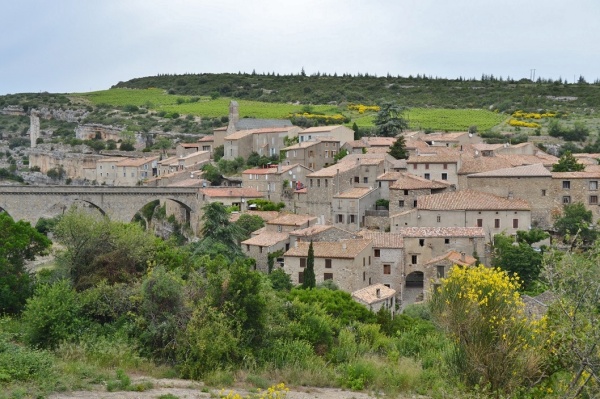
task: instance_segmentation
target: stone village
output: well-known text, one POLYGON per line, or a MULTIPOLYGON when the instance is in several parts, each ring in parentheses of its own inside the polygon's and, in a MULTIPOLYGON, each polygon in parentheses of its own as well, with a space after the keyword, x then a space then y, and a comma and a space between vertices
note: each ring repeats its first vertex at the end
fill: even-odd
MULTIPOLYGON (((37 147, 40 131, 38 114, 31 113, 29 165, 44 173, 53 168, 62 167, 73 186, 38 186, 35 181, 21 191, 15 186, 0 186, 0 208, 13 215, 26 214, 33 224, 41 217, 51 217, 64 211, 68 202, 80 199, 95 206, 108 215, 128 221, 146 203, 158 198, 170 214, 197 232, 203 205, 214 201, 239 208, 230 216, 234 221, 242 213, 259 215, 266 225, 240 244, 243 252, 256 260, 256 269, 269 272, 269 254, 278 254, 272 267, 283 268, 295 284, 302 283, 309 245, 313 241, 317 284, 329 280, 374 311, 384 307, 394 310, 404 305, 427 299, 431 291, 452 265, 489 264, 492 238, 497 233, 513 234, 534 227, 550 230, 554 215, 559 214, 564 203, 580 202, 593 212, 594 222, 599 219, 600 154, 576 154, 579 162, 585 165, 584 172, 550 172, 559 159, 542 151, 529 142, 516 145, 483 143, 479 136, 467 132, 443 133, 403 132, 409 159, 394 159, 388 152, 396 138, 370 137, 354 140, 354 131, 342 125, 301 128, 286 120, 240 119, 237 102, 231 101, 228 126, 214 129, 214 135, 201 137, 196 143, 179 143, 173 156, 150 155, 145 153, 125 157, 120 154, 79 154, 37 147), (243 171, 240 177, 225 178, 221 186, 212 186, 203 178, 202 167, 213 160, 213 151, 223 145, 224 159, 247 158, 253 152, 267 156, 282 154, 280 163, 243 171), (252 199, 264 199, 286 205, 281 212, 254 210, 247 202, 252 199), (27 203, 32 196, 38 199, 36 203, 27 203), (348 154, 336 161, 340 151, 348 154)), ((118 137, 119 129, 100 125, 80 125, 76 131, 78 138, 99 137, 105 140, 118 137)))

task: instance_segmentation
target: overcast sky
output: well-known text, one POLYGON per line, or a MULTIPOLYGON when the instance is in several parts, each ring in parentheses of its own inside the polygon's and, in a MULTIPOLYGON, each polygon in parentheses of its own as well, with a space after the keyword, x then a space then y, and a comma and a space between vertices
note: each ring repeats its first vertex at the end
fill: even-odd
POLYGON ((404 76, 420 74, 442 77, 481 77, 482 73, 518 79, 529 78, 534 68, 537 76, 566 79, 570 82, 581 74, 590 82, 600 77, 600 0, 590 0, 323 0, 0 0, 0 94, 27 92, 83 92, 106 89, 120 81, 163 73, 277 72, 281 74, 298 73, 303 67, 306 72, 390 74, 404 76))

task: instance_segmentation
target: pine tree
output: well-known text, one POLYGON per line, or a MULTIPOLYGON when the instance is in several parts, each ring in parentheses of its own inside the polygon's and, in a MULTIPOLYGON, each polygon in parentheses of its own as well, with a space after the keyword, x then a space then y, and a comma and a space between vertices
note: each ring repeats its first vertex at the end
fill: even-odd
POLYGON ((304 274, 304 280, 302 288, 307 289, 316 287, 316 279, 314 269, 314 254, 313 243, 311 239, 308 250, 307 263, 306 268, 304 274))

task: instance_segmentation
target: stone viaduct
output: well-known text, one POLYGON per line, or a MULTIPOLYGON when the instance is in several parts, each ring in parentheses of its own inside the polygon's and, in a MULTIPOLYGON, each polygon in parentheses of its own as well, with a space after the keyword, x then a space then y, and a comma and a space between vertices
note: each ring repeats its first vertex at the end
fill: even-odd
POLYGON ((178 204, 186 220, 196 234, 198 229, 200 205, 197 187, 118 187, 96 186, 0 186, 0 209, 5 211, 15 220, 22 220, 29 221, 33 226, 42 217, 50 218, 62 214, 74 204, 84 202, 96 208, 103 214, 114 220, 130 222, 138 211, 145 205, 152 201, 159 200, 163 203, 168 200, 178 204))

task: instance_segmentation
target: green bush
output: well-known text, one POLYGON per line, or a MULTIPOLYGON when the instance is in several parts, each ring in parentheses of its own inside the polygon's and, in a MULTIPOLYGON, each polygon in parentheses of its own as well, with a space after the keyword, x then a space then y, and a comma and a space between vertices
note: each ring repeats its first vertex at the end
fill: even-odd
POLYGON ((11 342, 6 334, 0 333, 0 384, 16 381, 27 381, 42 378, 51 372, 53 361, 51 354, 45 351, 29 349, 11 342))
POLYGON ((61 341, 75 339, 80 335, 84 325, 82 314, 82 304, 76 292, 67 280, 62 280, 52 284, 45 284, 38 286, 33 297, 29 298, 22 315, 22 319, 24 326, 24 339, 30 346, 45 348, 56 348, 61 341))

